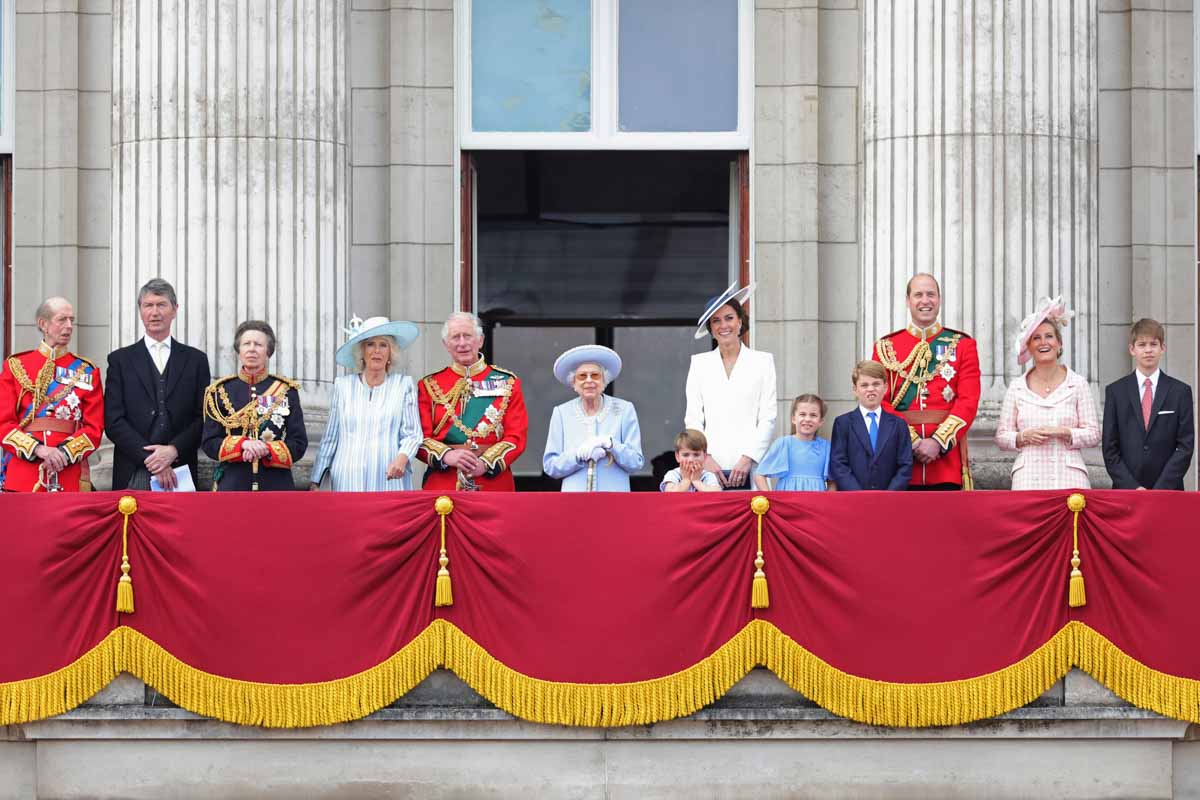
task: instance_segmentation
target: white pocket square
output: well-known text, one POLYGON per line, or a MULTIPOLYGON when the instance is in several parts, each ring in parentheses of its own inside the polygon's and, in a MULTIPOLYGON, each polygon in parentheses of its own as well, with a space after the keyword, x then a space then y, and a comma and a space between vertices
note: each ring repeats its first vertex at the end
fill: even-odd
POLYGON ((1177 413, 1173 410, 1161 410, 1157 413, 1160 415, 1172 414, 1177 413))

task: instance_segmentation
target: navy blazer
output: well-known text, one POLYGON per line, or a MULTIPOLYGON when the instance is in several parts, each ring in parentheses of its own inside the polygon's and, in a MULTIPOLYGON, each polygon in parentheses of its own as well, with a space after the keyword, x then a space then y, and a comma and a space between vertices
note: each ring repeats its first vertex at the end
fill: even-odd
POLYGON ((913 460, 911 439, 907 423, 900 417, 880 410, 879 428, 876 450, 872 453, 867 427, 858 406, 835 419, 831 437, 830 476, 840 490, 907 490, 911 477, 913 460))
MULTIPOLYGON (((156 387, 158 372, 143 339, 110 353, 105 381, 105 433, 114 445, 112 490, 125 489, 149 453, 142 448, 153 443, 149 439, 157 419, 156 387)), ((172 338, 166 373, 166 406, 169 417, 168 441, 156 443, 174 445, 179 454, 173 466, 188 465, 195 482, 201 436, 204 392, 210 382, 209 359, 200 351, 172 338)))
POLYGON ((1150 427, 1146 430, 1142 414, 1140 376, 1135 372, 1106 386, 1103 422, 1102 446, 1106 468, 1116 489, 1146 488, 1183 490, 1183 478, 1189 468, 1194 446, 1193 400, 1191 386, 1160 372, 1151 410, 1150 427))

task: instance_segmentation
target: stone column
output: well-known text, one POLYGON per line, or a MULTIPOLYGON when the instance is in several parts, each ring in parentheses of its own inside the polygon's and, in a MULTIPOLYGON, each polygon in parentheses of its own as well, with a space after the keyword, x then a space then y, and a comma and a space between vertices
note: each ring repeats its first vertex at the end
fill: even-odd
POLYGON ((1098 210, 1097 0, 976 1, 936 0, 912 4, 881 0, 864 1, 863 352, 875 337, 905 325, 904 285, 918 271, 931 271, 942 282, 944 323, 976 336, 982 361, 984 397, 994 401, 1002 397, 1005 380, 1019 374, 1012 347, 1019 322, 1040 296, 1063 293, 1079 315, 1065 333, 1065 363, 1094 381, 1098 380, 1098 210))
POLYGON ((336 375, 333 350, 343 339, 347 278, 347 179, 346 0, 284 0, 275 4, 247 0, 116 0, 113 6, 112 346, 127 343, 139 333, 133 295, 144 280, 157 275, 172 281, 180 295, 178 338, 208 352, 217 374, 233 371, 232 335, 239 320, 263 318, 275 327, 279 343, 272 365, 274 370, 304 382, 315 405, 336 375))

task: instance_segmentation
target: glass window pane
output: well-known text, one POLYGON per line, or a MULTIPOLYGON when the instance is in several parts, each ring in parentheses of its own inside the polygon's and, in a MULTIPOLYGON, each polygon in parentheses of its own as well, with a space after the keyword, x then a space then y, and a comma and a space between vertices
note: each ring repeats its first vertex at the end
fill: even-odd
POLYGON ((552 411, 555 406, 575 396, 571 389, 559 383, 554 377, 552 370, 555 359, 565 350, 583 344, 592 344, 595 339, 594 327, 553 328, 531 327, 506 327, 502 325, 495 328, 492 335, 492 360, 503 369, 512 371, 520 378, 529 421, 527 445, 524 453, 512 467, 514 475, 541 475, 543 455, 552 411))
POLYGON ((591 61, 591 0, 472 0, 471 9, 472 126, 475 131, 537 132, 590 131, 591 61))
POLYGON ((619 13, 619 128, 623 131, 733 131, 737 129, 738 53, 738 0, 620 0, 619 13))
POLYGON ((621 327, 614 330, 613 346, 622 357, 622 373, 613 385, 613 394, 634 404, 637 411, 642 438, 645 467, 639 474, 651 475, 656 465, 652 461, 657 458, 662 473, 676 466, 673 447, 674 437, 682 430, 685 407, 684 386, 692 354, 705 351, 711 347, 710 339, 694 340, 694 327, 621 327))
POLYGON ((605 153, 572 151, 529 153, 487 151, 475 154, 479 174, 477 240, 478 310, 491 318, 594 321, 601 320, 691 319, 699 315, 705 301, 729 285, 729 238, 730 154, 717 152, 667 152, 605 153))

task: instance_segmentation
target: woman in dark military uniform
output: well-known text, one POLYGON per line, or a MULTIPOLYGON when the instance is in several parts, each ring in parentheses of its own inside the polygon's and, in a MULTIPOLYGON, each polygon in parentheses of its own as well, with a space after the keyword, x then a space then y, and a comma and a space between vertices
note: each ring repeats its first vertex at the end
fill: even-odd
POLYGON ((268 363, 275 350, 276 340, 271 326, 264 321, 248 320, 239 325, 235 334, 235 347, 240 367, 238 374, 216 380, 206 391, 204 399, 204 420, 202 450, 218 463, 214 476, 213 491, 274 491, 295 489, 291 471, 293 464, 302 457, 307 447, 307 437, 296 382, 268 373, 268 363))

